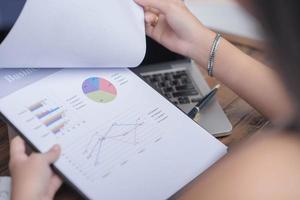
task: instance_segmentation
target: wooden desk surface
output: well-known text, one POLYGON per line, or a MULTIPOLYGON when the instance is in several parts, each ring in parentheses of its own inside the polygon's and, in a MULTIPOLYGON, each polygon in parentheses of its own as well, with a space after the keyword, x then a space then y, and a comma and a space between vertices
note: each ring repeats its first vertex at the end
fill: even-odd
MULTIPOLYGON (((222 142, 230 147, 242 139, 266 127, 269 123, 265 118, 228 88, 222 85, 218 97, 219 101, 226 113, 233 126, 234 127, 230 136, 219 138, 222 142)), ((0 121, 0 176, 4 176, 9 175, 8 167, 9 155, 9 146, 7 132, 7 128, 5 124, 0 121)), ((74 200, 81 199, 77 193, 67 186, 63 186, 58 193, 55 199, 74 200)), ((264 62, 264 58, 263 53, 259 50, 241 45, 236 45, 241 49, 248 54, 264 62)), ((210 78, 207 75, 206 78, 210 86, 214 86, 219 82, 214 79, 210 78)), ((207 74, 204 71, 203 74, 207 74)))

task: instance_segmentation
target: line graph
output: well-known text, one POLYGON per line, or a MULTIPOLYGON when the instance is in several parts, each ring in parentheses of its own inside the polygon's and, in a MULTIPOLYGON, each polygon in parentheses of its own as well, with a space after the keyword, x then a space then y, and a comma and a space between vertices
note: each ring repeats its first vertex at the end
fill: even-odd
POLYGON ((119 123, 115 122, 111 124, 111 125, 105 132, 99 131, 98 131, 92 135, 84 151, 84 153, 87 157, 87 159, 91 159, 95 157, 94 165, 99 165, 100 163, 101 153, 104 146, 106 142, 108 142, 111 140, 125 144, 134 146, 138 144, 139 144, 138 135, 138 134, 137 130, 141 128, 146 123, 142 121, 140 117, 133 122, 135 123, 119 123))
POLYGON ((117 170, 126 166, 136 158, 142 156, 152 147, 162 142, 165 134, 164 130, 160 129, 160 124, 163 122, 158 122, 154 117, 153 119, 152 114, 161 110, 153 107, 143 111, 135 107, 130 107, 119 113, 120 114, 108 118, 105 114, 100 115, 97 126, 90 127, 89 124, 85 126, 87 130, 69 138, 67 147, 62 155, 73 168, 85 178, 90 181, 97 181, 108 177, 117 170))

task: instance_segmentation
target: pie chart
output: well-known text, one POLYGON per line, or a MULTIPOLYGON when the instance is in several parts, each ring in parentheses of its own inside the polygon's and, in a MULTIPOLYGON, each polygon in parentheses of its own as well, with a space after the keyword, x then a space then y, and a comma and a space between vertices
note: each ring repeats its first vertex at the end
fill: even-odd
POLYGON ((88 78, 83 82, 82 87, 83 92, 90 100, 101 103, 108 103, 114 100, 117 96, 117 91, 115 86, 109 81, 103 78, 99 77, 91 77, 89 78, 88 78))

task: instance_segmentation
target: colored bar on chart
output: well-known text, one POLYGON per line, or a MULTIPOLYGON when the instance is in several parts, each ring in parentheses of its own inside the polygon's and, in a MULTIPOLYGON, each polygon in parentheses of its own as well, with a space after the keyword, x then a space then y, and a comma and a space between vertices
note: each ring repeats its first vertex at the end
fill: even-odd
POLYGON ((61 124, 56 127, 52 129, 52 132, 55 134, 59 133, 61 130, 62 129, 65 127, 65 123, 63 123, 61 124))
POLYGON ((32 112, 33 112, 44 106, 43 103, 43 101, 39 101, 41 102, 38 102, 28 107, 28 109, 32 112))
POLYGON ((38 114, 35 116, 39 119, 41 119, 49 115, 50 114, 51 114, 56 111, 60 109, 58 106, 57 108, 56 108, 49 110, 46 111, 38 114))
POLYGON ((44 122, 45 126, 49 127, 49 126, 62 119, 63 119, 63 112, 62 112, 58 114, 57 114, 54 116, 50 118, 44 122))

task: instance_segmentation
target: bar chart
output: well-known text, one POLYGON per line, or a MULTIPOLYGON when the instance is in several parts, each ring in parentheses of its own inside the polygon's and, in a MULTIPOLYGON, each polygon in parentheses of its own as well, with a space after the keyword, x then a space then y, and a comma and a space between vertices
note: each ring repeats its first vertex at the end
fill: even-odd
POLYGON ((37 119, 41 121, 42 124, 46 127, 50 129, 52 134, 59 134, 65 128, 68 121, 65 115, 65 112, 63 108, 56 105, 48 99, 44 99, 35 103, 34 103, 28 107, 28 109, 37 119))

